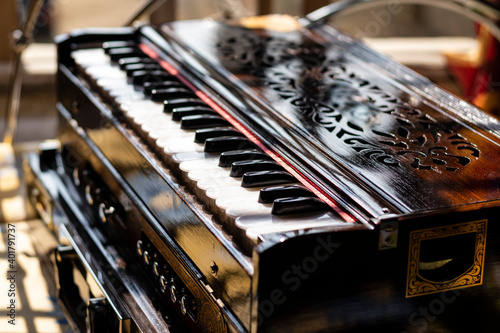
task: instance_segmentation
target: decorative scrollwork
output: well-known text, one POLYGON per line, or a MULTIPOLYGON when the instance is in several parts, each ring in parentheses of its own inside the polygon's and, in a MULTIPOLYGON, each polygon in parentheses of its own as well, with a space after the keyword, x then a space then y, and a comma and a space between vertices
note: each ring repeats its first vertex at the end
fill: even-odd
POLYGON ((481 220, 454 225, 422 230, 417 230, 410 233, 410 241, 406 295, 406 297, 412 297, 449 290, 474 286, 481 285, 484 271, 484 260, 486 241, 487 220, 481 220), (451 237, 462 234, 473 233, 475 237, 475 246, 473 256, 472 265, 463 273, 447 281, 430 281, 422 277, 419 273, 419 260, 421 248, 421 242, 425 240, 451 237))

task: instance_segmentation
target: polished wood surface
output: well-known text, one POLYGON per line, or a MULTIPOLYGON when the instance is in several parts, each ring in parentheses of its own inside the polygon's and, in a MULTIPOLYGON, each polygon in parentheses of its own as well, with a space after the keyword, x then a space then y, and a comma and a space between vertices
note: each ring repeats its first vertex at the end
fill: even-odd
POLYGON ((217 91, 236 105, 233 115, 256 133, 260 140, 309 178, 327 194, 344 193, 342 199, 335 198, 341 206, 359 219, 359 214, 374 220, 384 219, 385 214, 405 215, 493 204, 497 202, 500 192, 495 180, 500 176, 496 169, 498 144, 498 121, 457 99, 450 99, 449 107, 433 97, 431 89, 435 89, 430 82, 409 71, 403 71, 401 66, 331 29, 314 31, 300 30, 286 33, 241 27, 213 22, 204 22, 202 33, 197 22, 178 22, 164 27, 163 31, 170 42, 195 52, 195 57, 206 70, 193 73, 209 83, 208 73, 226 88, 217 91), (492 124, 491 128, 481 128, 481 123, 492 124), (478 120, 474 125, 469 121, 472 116, 478 120), (416 89, 426 89, 430 93, 421 93, 416 89), (347 202, 354 197, 356 202, 347 202))
MULTIPOLYGON (((113 232, 118 232, 130 254, 145 234, 164 257, 177 263, 184 285, 198 284, 220 299, 218 306, 229 330, 244 332, 417 331, 425 330, 441 332, 497 331, 500 309, 495 303, 500 291, 497 275, 499 253, 498 230, 498 171, 494 168, 500 131, 497 121, 439 89, 416 74, 335 31, 321 28, 280 33, 203 21, 171 24, 159 31, 150 27, 74 33, 59 41, 59 81, 62 153, 65 168, 57 176, 69 181, 74 171, 97 175, 102 186, 95 200, 112 199, 127 212, 104 226, 91 224, 91 230, 109 230, 109 240, 114 244, 113 232), (242 252, 238 244, 196 199, 156 155, 114 104, 72 59, 71 52, 81 47, 98 47, 108 40, 133 40, 143 51, 209 101, 214 110, 229 117, 253 139, 335 200, 352 221, 333 215, 331 225, 260 235, 251 252, 242 252)), ((81 184, 74 199, 65 196, 63 200, 81 202, 90 220, 99 221, 96 204, 88 200, 81 184)), ((125 257, 133 267, 145 259, 125 257)))

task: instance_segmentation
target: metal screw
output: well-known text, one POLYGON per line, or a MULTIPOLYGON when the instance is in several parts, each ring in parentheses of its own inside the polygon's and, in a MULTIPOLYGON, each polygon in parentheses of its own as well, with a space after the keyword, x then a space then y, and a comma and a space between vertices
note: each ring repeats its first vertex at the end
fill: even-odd
POLYGON ((31 193, 34 198, 37 198, 40 194, 39 190, 36 188, 32 188, 31 193))
POLYGON ((395 242, 394 236, 392 235, 391 235, 387 237, 384 241, 385 244, 389 246, 394 244, 395 242))
POLYGON ((79 103, 77 101, 73 101, 71 105, 71 109, 72 113, 76 113, 74 114, 78 113, 79 109, 79 103))
POLYGON ((217 276, 219 268, 218 267, 216 263, 215 262, 211 262, 210 268, 211 270, 212 275, 217 276))

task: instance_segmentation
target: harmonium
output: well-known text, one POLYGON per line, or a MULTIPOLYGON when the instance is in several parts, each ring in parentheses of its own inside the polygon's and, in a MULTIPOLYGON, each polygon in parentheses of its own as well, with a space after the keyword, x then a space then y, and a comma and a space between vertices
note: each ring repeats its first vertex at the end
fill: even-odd
POLYGON ((223 22, 212 20, 175 21, 159 27, 149 26, 79 30, 58 38, 58 113, 60 122, 56 144, 47 143, 25 157, 25 166, 31 202, 61 242, 54 255, 59 301, 76 332, 497 332, 500 325, 500 121, 436 86, 429 80, 325 23, 307 24, 300 20, 284 29, 271 29, 255 21, 223 22))

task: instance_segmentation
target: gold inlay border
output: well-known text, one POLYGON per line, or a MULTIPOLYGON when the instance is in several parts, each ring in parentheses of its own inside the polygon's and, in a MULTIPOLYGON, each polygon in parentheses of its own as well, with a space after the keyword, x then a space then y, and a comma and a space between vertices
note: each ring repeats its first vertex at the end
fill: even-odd
POLYGON ((434 228, 412 231, 410 234, 408 268, 406 294, 407 298, 441 292, 449 290, 471 287, 481 285, 483 281, 486 240, 487 219, 434 228), (472 265, 466 272, 452 280, 441 282, 429 281, 420 276, 418 272, 421 243, 424 240, 440 238, 458 235, 468 233, 476 233, 475 244, 474 261, 472 265))

